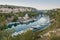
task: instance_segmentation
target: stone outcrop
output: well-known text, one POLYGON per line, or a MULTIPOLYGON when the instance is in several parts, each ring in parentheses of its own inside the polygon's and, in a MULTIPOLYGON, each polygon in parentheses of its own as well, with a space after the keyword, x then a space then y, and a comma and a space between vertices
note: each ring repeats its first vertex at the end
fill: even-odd
POLYGON ((0 13, 15 13, 20 12, 24 12, 29 11, 27 12, 33 11, 33 12, 37 10, 35 8, 27 7, 18 6, 6 5, 0 5, 0 13))

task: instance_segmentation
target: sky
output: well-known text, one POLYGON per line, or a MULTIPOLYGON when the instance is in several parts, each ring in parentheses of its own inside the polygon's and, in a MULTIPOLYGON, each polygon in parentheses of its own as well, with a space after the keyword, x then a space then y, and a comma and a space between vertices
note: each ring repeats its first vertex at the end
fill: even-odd
POLYGON ((29 7, 33 7, 39 10, 51 9, 56 8, 60 8, 60 0, 0 0, 0 4, 5 5, 11 5, 22 6, 29 7))

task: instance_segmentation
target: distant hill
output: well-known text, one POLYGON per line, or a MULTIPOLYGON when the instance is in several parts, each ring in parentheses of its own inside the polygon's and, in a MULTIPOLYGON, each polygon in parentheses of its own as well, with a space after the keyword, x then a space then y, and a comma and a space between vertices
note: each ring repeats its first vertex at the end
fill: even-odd
POLYGON ((0 13, 11 13, 11 12, 15 13, 20 12, 24 12, 28 11, 28 12, 32 11, 33 12, 38 10, 36 8, 28 7, 19 6, 9 5, 0 5, 0 13))

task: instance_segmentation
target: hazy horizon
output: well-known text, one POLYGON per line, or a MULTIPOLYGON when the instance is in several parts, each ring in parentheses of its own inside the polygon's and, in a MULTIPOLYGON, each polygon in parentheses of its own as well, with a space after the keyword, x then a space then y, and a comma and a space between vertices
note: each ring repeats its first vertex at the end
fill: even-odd
POLYGON ((60 8, 60 0, 0 0, 0 5, 11 5, 22 6, 27 7, 31 7, 35 8, 39 10, 43 10, 47 9, 47 10, 56 8, 60 8))

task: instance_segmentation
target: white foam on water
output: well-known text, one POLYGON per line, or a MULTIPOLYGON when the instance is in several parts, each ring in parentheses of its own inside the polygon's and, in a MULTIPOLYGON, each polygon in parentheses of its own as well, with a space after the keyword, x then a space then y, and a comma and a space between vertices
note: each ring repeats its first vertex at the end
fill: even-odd
POLYGON ((50 20, 49 17, 42 17, 38 20, 32 23, 30 23, 26 25, 26 24, 20 24, 20 25, 18 25, 16 27, 13 26, 12 28, 15 28, 16 31, 18 31, 18 32, 13 33, 12 35, 18 35, 18 34, 24 33, 27 29, 31 28, 31 30, 33 30, 33 26, 35 28, 43 27, 41 25, 45 26, 44 25, 47 25, 48 23, 50 23, 50 20), (32 28, 31 27, 32 27, 32 28))

